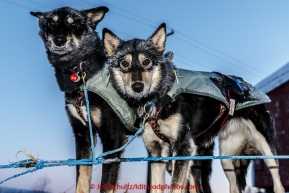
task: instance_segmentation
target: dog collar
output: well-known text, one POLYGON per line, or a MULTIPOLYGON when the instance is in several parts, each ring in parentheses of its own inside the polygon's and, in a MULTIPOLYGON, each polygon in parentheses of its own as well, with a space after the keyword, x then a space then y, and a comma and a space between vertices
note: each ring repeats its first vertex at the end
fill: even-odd
POLYGON ((73 82, 78 82, 80 79, 79 73, 83 72, 86 67, 88 66, 89 62, 90 61, 83 61, 78 64, 79 65, 72 67, 74 68, 61 69, 61 71, 65 73, 70 74, 69 79, 73 82))

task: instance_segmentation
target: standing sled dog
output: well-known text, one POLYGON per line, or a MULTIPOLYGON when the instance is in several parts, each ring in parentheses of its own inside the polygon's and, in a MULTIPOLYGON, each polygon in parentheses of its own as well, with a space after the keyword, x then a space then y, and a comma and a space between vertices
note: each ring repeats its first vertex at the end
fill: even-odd
MULTIPOLYGON (((48 59, 54 68, 57 82, 59 86, 60 90, 64 92, 66 104, 65 108, 75 136, 76 152, 76 160, 92 157, 89 132, 87 120, 87 115, 84 98, 84 94, 81 90, 83 83, 82 78, 89 79, 99 72, 101 72, 105 65, 106 59, 103 46, 96 31, 95 33, 96 26, 103 18, 108 10, 106 7, 99 7, 87 10, 78 10, 68 7, 64 7, 47 12, 32 12, 30 14, 39 18, 40 35, 44 43, 47 53, 48 59)), ((89 92, 89 96, 92 124, 93 122, 93 134, 98 133, 103 145, 103 151, 107 151, 116 149, 123 145, 127 140, 125 127, 116 114, 103 98, 93 92, 89 92)), ((76 193, 88 193, 90 189, 92 166, 77 165, 76 170, 77 174, 76 179, 76 193)), ((102 175, 101 184, 115 185, 117 183, 120 164, 114 163, 112 164, 103 164, 102 169, 102 175)), ((122 152, 111 154, 105 157, 110 158, 120 157, 122 152)), ((108 190, 102 188, 101 192, 111 192, 115 191, 108 186, 108 190)), ((93 141, 96 142, 95 136, 93 141)))
MULTIPOLYGON (((145 128, 142 134, 143 140, 150 156, 156 157, 163 156, 186 156, 203 155, 207 148, 211 148, 215 137, 219 135, 220 155, 253 155, 260 154, 269 156, 277 154, 273 145, 274 127, 272 117, 263 104, 269 101, 268 97, 238 77, 226 76, 219 73, 194 72, 178 69, 171 63, 172 53, 162 54, 165 48, 166 34, 165 24, 161 24, 157 29, 147 40, 135 39, 124 41, 119 38, 112 32, 107 29, 103 29, 103 42, 110 64, 111 81, 116 89, 129 103, 135 107, 140 118, 146 117, 145 128), (155 105, 150 106, 151 102, 155 105)), ((179 161, 172 161, 172 176, 171 185, 179 185, 170 192, 180 192, 187 191, 178 188, 186 187, 188 179, 190 185, 202 184, 197 190, 189 189, 190 192, 210 192, 210 188, 204 189, 204 183, 209 184, 210 167, 208 166, 207 177, 202 177, 201 181, 195 176, 200 176, 200 171, 196 165, 200 164, 200 168, 204 171, 206 162, 179 161)), ((230 185, 230 193, 240 192, 246 185, 245 178, 249 162, 248 160, 222 160, 222 165, 230 185)), ((165 162, 152 162, 150 175, 152 185, 164 184, 165 162)), ((266 159, 265 161, 272 175, 275 193, 284 193, 284 189, 280 181, 278 170, 278 162, 274 159, 266 159)), ((160 189, 151 192, 163 192, 160 189)))

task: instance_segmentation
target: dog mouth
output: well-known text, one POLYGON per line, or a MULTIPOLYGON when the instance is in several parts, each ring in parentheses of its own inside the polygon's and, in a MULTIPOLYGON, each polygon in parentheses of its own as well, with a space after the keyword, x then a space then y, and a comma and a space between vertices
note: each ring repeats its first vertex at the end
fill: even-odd
POLYGON ((73 48, 71 44, 71 39, 72 38, 68 37, 66 43, 60 46, 58 46, 56 45, 53 40, 52 37, 50 37, 48 38, 49 44, 50 42, 48 49, 49 47, 49 51, 53 54, 58 55, 63 55, 67 54, 73 50, 73 48))

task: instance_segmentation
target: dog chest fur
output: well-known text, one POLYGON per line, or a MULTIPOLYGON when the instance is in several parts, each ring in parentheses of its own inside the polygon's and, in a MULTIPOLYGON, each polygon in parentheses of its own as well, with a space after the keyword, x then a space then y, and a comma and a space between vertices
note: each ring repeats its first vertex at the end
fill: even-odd
MULTIPOLYGON (((179 114, 174 114, 165 119, 160 119, 158 122, 160 126, 160 133, 164 135, 168 138, 173 141, 177 140, 178 134, 181 127, 182 120, 182 116, 179 114)), ((156 135, 153 131, 151 127, 147 122, 145 125, 145 129, 143 135, 143 141, 144 139, 145 143, 148 143, 152 141, 157 141, 162 142, 162 140, 158 137, 156 135)))
POLYGON ((87 126, 87 113, 86 108, 83 104, 80 108, 81 111, 83 115, 83 118, 81 117, 80 116, 77 112, 76 108, 71 104, 67 104, 66 106, 67 112, 69 115, 74 117, 78 120, 85 126, 87 126))

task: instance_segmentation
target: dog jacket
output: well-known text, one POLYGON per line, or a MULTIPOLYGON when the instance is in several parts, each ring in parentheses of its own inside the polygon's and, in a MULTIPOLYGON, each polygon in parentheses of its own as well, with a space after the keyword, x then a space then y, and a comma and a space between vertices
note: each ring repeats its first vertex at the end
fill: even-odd
POLYGON ((229 102, 224 90, 229 89, 233 92, 240 98, 236 105, 235 110, 237 110, 265 103, 271 102, 268 96, 242 79, 238 77, 233 77, 245 88, 246 88, 245 92, 241 93, 236 83, 232 81, 230 82, 228 77, 219 73, 210 72, 206 72, 192 71, 181 69, 177 69, 178 83, 176 81, 171 89, 167 94, 172 98, 175 98, 178 94, 182 93, 186 93, 204 96, 213 98, 221 102, 229 109, 229 102))
POLYGON ((134 132, 138 131, 136 127, 134 127, 134 123, 137 118, 137 116, 135 112, 127 103, 117 92, 113 87, 111 83, 112 82, 105 83, 108 78, 109 71, 108 69, 108 65, 106 62, 106 64, 101 71, 96 74, 88 80, 87 79, 86 85, 88 90, 95 93, 104 99, 110 106, 114 111, 121 121, 126 127, 130 131, 134 132))
MULTIPOLYGON (((213 98, 219 101, 224 104, 228 108, 230 107, 229 102, 226 96, 222 90, 224 86, 230 87, 231 91, 236 92, 236 83, 227 83, 225 78, 220 73, 208 72, 191 71, 182 69, 177 69, 177 74, 179 83, 175 82, 172 88, 167 94, 169 96, 173 99, 179 94, 186 93, 204 96, 213 98)), ((133 132, 137 131, 137 127, 134 127, 134 123, 137 118, 137 114, 136 114, 134 109, 130 107, 127 103, 117 92, 113 87, 111 83, 106 83, 107 78, 109 73, 108 68, 108 64, 106 64, 101 71, 88 80, 86 84, 88 90, 97 94, 103 98, 110 106, 126 127, 128 129, 133 132)), ((268 96, 257 89, 250 84, 246 82, 239 78, 239 80, 243 86, 247 87, 250 92, 251 93, 247 96, 251 98, 248 100, 244 99, 241 103, 239 101, 236 105, 235 110, 237 110, 261 104, 270 102, 271 101, 268 96)))

